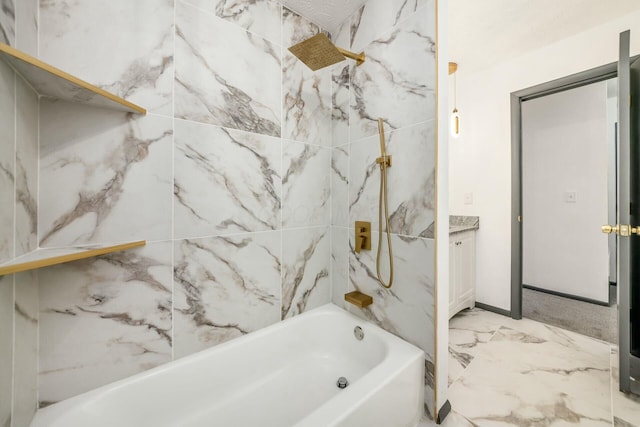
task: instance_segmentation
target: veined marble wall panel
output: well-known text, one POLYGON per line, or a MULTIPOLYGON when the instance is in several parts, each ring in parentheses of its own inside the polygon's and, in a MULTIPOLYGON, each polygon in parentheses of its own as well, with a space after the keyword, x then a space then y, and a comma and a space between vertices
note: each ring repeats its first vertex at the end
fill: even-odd
POLYGON ((174 168, 175 172, 174 197, 175 238, 182 238, 279 229, 281 218, 281 170, 282 158, 281 139, 191 122, 176 120, 175 128, 174 168))
POLYGON ((221 18, 233 23, 247 30, 276 44, 280 45, 282 36, 281 15, 281 11, 282 7, 279 1, 272 0, 184 0, 184 2, 195 6, 212 13, 221 18))
MULTIPOLYGON (((350 70, 351 60, 348 59, 331 67, 332 71, 332 118, 331 122, 332 132, 332 144, 334 147, 348 143, 349 139, 350 90, 350 70)), ((337 46, 349 50, 350 48, 350 20, 346 20, 343 24, 332 36, 332 41, 337 46)))
POLYGON ((281 290, 281 231, 272 232, 243 234, 230 236, 176 241, 174 271, 175 291, 174 312, 175 332, 174 355, 179 357, 199 351, 262 328, 280 320, 281 290))
POLYGON ((274 136, 281 136, 281 51, 280 47, 225 20, 179 1, 176 5, 176 44, 175 111, 176 117, 201 122, 257 133, 274 136))
POLYGON ((349 211, 349 156, 350 146, 348 144, 332 149, 331 168, 331 225, 336 225, 344 227, 348 227, 350 222, 349 211))
POLYGON ((282 222, 284 228, 303 227, 329 225, 331 212, 330 206, 331 188, 329 173, 331 158, 331 149, 313 145, 283 140, 283 174, 282 183, 283 187, 282 222))
POLYGON ((13 275, 0 276, 0 426, 11 426, 12 410, 12 395, 13 363, 14 325, 14 294, 13 275))
MULTIPOLYGON (((364 47, 368 60, 360 66, 351 65, 351 90, 350 139, 354 141, 377 133, 377 119, 382 116, 388 129, 396 129, 429 120, 433 120, 436 115, 435 96, 436 80, 435 43, 435 12, 430 8, 421 8, 414 14, 364 47)), ((358 32, 357 28, 352 27, 351 33, 358 32)))
POLYGON ((174 0, 113 0, 101 2, 62 0, 40 1, 40 24, 39 45, 40 59, 142 106, 152 112, 172 116, 173 90, 174 0))
POLYGON ((172 356, 172 242, 156 242, 141 248, 47 268, 40 276, 40 386, 39 399, 42 407, 170 361, 172 356))
POLYGON ((343 295, 350 291, 349 278, 349 236, 352 231, 351 229, 337 226, 331 226, 331 279, 332 303, 340 307, 347 307, 343 295))
POLYGON ((15 6, 13 0, 0 0, 0 42, 10 45, 15 45, 15 6))
POLYGON ((40 161, 40 243, 43 247, 90 243, 106 243, 139 239, 162 240, 171 239, 172 159, 173 119, 152 115, 144 117, 68 103, 42 100, 40 124, 41 132, 40 161))
POLYGON ((15 257, 37 249, 38 244, 37 240, 38 226, 38 206, 37 202, 38 192, 38 96, 22 78, 17 75, 16 80, 16 130, 15 193, 16 201, 15 224, 15 257))
POLYGON ((38 407, 38 376, 37 372, 38 364, 38 319, 39 315, 38 304, 38 276, 36 270, 15 275, 15 308, 14 378, 13 426, 29 426, 38 407))
POLYGON ((282 319, 288 318, 325 304, 331 301, 330 276, 330 238, 330 227, 318 227, 314 228, 283 230, 283 273, 282 296, 282 319))
MULTIPOLYGON (((349 235, 350 255, 349 273, 351 285, 350 290, 358 290, 373 297, 373 304, 363 310, 350 306, 350 310, 361 315, 422 349, 428 354, 432 355, 434 346, 434 330, 429 326, 434 324, 433 310, 434 298, 434 272, 433 265, 435 245, 433 240, 420 238, 392 235, 392 240, 394 259, 394 281, 391 289, 385 289, 377 282, 376 261, 378 242, 378 232, 372 232, 372 249, 356 254, 354 250, 354 236, 349 235)), ((389 279, 389 264, 386 234, 382 238, 383 247, 381 258, 381 273, 384 280, 389 279)))
MULTIPOLYGON (((435 204, 435 131, 436 121, 431 121, 386 133, 387 153, 392 156, 392 167, 387 169, 388 198, 390 226, 393 233, 414 236, 424 236, 427 230, 434 220, 435 204)), ((379 136, 375 135, 358 141, 351 144, 349 171, 350 175, 349 203, 351 224, 356 220, 370 219, 374 230, 378 230, 378 207, 380 176, 381 171, 375 159, 380 156, 379 136)))
POLYGON ((350 47, 356 51, 360 51, 373 41, 390 29, 413 15, 419 9, 428 5, 430 6, 428 13, 432 13, 430 20, 434 26, 435 32, 435 5, 434 0, 367 0, 354 16, 351 21, 351 32, 350 47))
MULTIPOLYGON (((65 0, 51 0, 41 6, 41 48, 45 60, 113 91, 151 110, 146 118, 47 100, 41 100, 40 193, 40 242, 44 247, 141 239, 151 241, 144 249, 48 268, 40 279, 40 404, 44 406, 197 351, 253 331, 330 301, 331 231, 331 76, 306 73, 299 64, 283 67, 283 44, 320 30, 305 18, 286 13, 274 0, 176 0, 116 1, 96 6, 65 0), (282 141, 284 96, 299 89, 302 95, 287 129, 297 141, 282 141), (82 58, 77 52, 108 52, 116 64, 102 64, 103 58, 82 58), (175 83, 175 106, 171 91, 175 83), (283 90, 283 80, 291 86, 283 90)), ((343 153, 339 161, 348 164, 343 153)))
POLYGON ((11 259, 14 254, 14 217, 15 197, 14 192, 15 178, 15 73, 4 62, 0 62, 0 127, 3 131, 0 135, 0 262, 11 259))
POLYGON ((16 24, 15 28, 16 36, 15 35, 16 48, 36 57, 38 56, 38 16, 39 0, 18 0, 16 3, 16 24))
POLYGON ((288 48, 297 43, 321 32, 320 28, 288 9, 283 7, 283 69, 282 73, 283 83, 283 116, 284 122, 283 137, 292 140, 327 146, 331 146, 331 118, 332 114, 331 97, 331 82, 332 68, 328 67, 320 70, 312 71, 302 62, 289 52, 288 48))

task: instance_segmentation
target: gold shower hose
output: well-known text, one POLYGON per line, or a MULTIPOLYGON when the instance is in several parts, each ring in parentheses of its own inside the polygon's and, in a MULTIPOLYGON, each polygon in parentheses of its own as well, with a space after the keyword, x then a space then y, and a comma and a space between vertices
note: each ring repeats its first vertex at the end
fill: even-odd
POLYGON ((388 289, 392 287, 393 281, 393 259, 391 237, 389 223, 388 202, 387 179, 387 169, 391 164, 391 157, 386 155, 384 132, 384 124, 382 118, 378 118, 378 126, 380 138, 381 157, 376 160, 379 163, 381 172, 379 200, 379 238, 377 252, 376 264, 378 280, 381 286, 388 289), (380 263, 382 244, 382 240, 383 204, 384 206, 384 215, 389 255, 389 261, 390 271, 388 283, 385 283, 380 270, 380 263))

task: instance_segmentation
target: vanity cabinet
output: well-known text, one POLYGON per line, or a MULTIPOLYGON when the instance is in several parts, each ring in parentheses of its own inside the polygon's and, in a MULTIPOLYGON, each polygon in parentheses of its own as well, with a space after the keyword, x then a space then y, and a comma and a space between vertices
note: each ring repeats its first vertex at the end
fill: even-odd
POLYGON ((449 319, 463 309, 475 307, 475 272, 476 266, 475 231, 465 231, 450 235, 449 256, 450 267, 449 290, 449 319))

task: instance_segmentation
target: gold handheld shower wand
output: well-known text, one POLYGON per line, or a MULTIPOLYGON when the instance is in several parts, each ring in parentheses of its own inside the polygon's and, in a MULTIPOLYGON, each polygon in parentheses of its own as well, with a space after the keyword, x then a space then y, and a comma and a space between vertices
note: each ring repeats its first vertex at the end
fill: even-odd
POLYGON ((393 258, 391 238, 389 222, 388 203, 387 178, 387 168, 392 166, 392 158, 386 154, 384 131, 384 123, 381 117, 378 120, 378 127, 380 139, 381 156, 375 160, 380 166, 381 174, 380 183, 379 206, 379 238, 376 262, 377 275, 380 285, 386 288, 391 288, 393 281, 393 258), (388 283, 385 283, 380 270, 380 263, 382 243, 382 238, 383 206, 389 256, 389 268, 390 270, 388 283))

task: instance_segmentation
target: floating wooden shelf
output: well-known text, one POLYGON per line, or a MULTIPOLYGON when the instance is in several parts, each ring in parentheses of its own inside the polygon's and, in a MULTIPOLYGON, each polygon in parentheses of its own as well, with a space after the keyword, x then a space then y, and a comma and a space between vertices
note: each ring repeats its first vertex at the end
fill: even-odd
POLYGON ((10 274, 22 272, 83 259, 139 247, 146 245, 146 241, 137 241, 133 242, 109 246, 101 246, 97 245, 89 246, 65 248, 51 248, 39 249, 19 257, 9 262, 0 265, 0 276, 10 274))
POLYGON ((145 109, 71 75, 5 44, 0 43, 0 57, 6 62, 30 84, 41 96, 123 111, 141 114, 147 114, 145 109))

